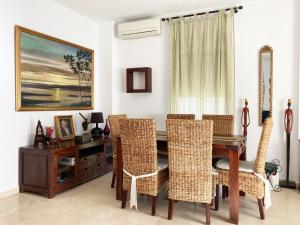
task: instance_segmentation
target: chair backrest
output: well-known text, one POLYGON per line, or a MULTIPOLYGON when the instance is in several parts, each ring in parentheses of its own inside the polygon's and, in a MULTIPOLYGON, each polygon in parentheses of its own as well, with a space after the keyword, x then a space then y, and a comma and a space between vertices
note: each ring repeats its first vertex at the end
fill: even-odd
POLYGON ((111 131, 111 135, 112 137, 116 137, 120 135, 120 125, 119 123, 120 119, 127 119, 127 115, 125 114, 120 114, 118 115, 109 115, 108 118, 110 126, 111 131))
POLYGON ((123 163, 123 168, 130 173, 135 176, 152 173, 157 171, 157 158, 156 135, 156 130, 155 121, 152 119, 126 119, 126 120, 120 120, 121 138, 122 153, 123 163))
POLYGON ((211 115, 206 114, 202 115, 202 117, 203 120, 211 120, 214 122, 213 133, 215 135, 228 136, 233 135, 234 123, 234 116, 232 115, 211 115))
POLYGON ((191 120, 195 120, 195 114, 167 114, 167 119, 180 119, 191 120))
POLYGON ((177 120, 171 119, 166 121, 168 145, 169 178, 169 198, 176 200, 209 203, 211 202, 212 192, 212 148, 213 126, 213 121, 187 120, 177 120))
POLYGON ((264 121, 264 122, 262 130, 256 157, 255 164, 255 169, 254 167, 255 172, 261 174, 262 176, 265 172, 265 160, 267 152, 268 144, 269 144, 272 127, 273 124, 271 116, 264 121))
POLYGON ((110 126, 111 131, 112 145, 114 159, 113 162, 113 166, 114 166, 113 170, 116 170, 116 162, 115 157, 117 154, 117 137, 120 136, 120 120, 128 118, 126 114, 120 114, 118 115, 109 115, 108 118, 110 126))

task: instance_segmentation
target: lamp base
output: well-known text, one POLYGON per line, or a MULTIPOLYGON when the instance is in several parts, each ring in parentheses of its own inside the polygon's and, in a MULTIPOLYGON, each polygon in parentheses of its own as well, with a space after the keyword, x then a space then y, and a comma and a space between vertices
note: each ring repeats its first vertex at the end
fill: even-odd
POLYGON ((280 182, 279 182, 281 187, 284 188, 292 189, 296 189, 296 182, 294 181, 280 180, 280 182))
POLYGON ((96 127, 92 129, 91 132, 92 137, 102 137, 103 131, 101 128, 97 127, 96 127))

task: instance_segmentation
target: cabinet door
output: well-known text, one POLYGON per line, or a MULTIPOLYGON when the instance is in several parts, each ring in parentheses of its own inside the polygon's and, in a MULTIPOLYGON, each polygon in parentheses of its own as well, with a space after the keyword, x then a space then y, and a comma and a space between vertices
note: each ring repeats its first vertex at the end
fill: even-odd
POLYGON ((23 167, 22 182, 24 186, 29 186, 38 188, 43 189, 47 189, 48 187, 48 157, 47 155, 35 154, 31 154, 23 153, 22 162, 23 167))

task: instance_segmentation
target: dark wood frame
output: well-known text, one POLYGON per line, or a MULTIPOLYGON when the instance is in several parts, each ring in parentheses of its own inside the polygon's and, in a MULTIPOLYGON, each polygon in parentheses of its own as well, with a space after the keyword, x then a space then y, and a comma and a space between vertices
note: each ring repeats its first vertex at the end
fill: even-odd
POLYGON ((127 89, 127 93, 144 93, 146 92, 151 93, 152 91, 152 68, 148 67, 142 67, 138 68, 127 68, 126 71, 126 79, 127 89), (134 80, 133 78, 134 72, 141 72, 145 74, 145 88, 143 89, 134 89, 134 80))

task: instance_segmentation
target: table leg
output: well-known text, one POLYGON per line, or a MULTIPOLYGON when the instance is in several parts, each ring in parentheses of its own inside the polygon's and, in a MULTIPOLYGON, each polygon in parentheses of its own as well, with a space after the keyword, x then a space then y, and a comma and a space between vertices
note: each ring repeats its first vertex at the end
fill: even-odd
MULTIPOLYGON (((246 146, 244 146, 243 152, 240 156, 240 160, 245 161, 246 161, 246 146)), ((246 196, 245 192, 241 191, 240 192, 240 196, 246 196)))
POLYGON ((230 221, 231 223, 238 224, 239 218, 239 178, 238 174, 239 164, 239 152, 236 150, 230 150, 229 155, 230 167, 230 171, 229 190, 229 215, 230 221))
POLYGON ((117 138, 117 161, 116 182, 116 200, 117 200, 121 201, 123 196, 122 183, 123 185, 123 172, 122 157, 122 153, 121 142, 120 138, 117 138))

